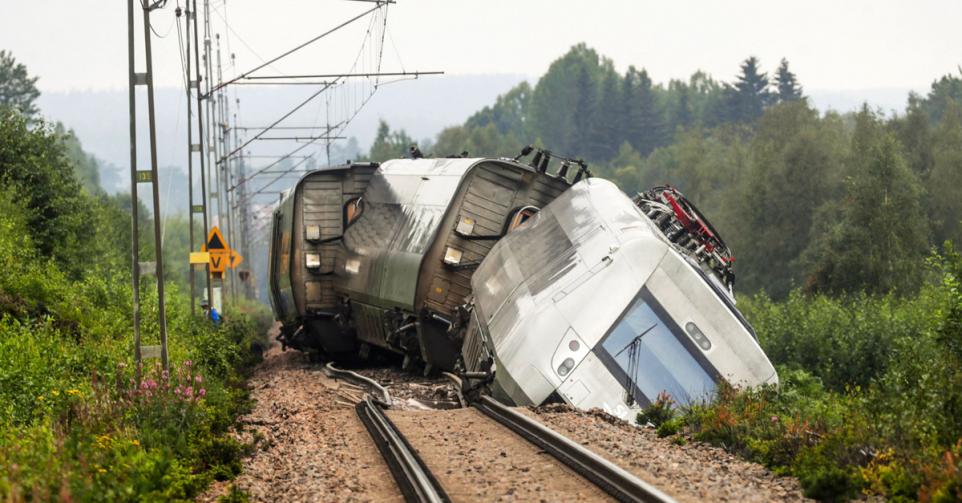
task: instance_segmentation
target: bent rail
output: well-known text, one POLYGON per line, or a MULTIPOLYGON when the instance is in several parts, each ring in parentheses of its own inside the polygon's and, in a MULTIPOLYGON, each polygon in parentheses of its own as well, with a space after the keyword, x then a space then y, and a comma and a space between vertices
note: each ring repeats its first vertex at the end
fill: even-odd
POLYGON ((564 436, 554 431, 535 420, 504 405, 488 396, 483 396, 473 405, 481 412, 510 429, 527 440, 550 454, 561 462, 602 489, 618 501, 631 502, 674 503, 675 500, 648 483, 564 436))
POLYGON ((406 439, 372 399, 368 397, 356 405, 356 411, 388 466, 407 502, 414 503, 448 503, 450 499, 434 476, 414 450, 406 439))
POLYGON ((375 380, 351 371, 337 368, 331 363, 327 363, 324 368, 326 374, 330 377, 338 377, 368 386, 376 390, 381 395, 380 400, 389 408, 392 404, 392 399, 389 392, 375 380))

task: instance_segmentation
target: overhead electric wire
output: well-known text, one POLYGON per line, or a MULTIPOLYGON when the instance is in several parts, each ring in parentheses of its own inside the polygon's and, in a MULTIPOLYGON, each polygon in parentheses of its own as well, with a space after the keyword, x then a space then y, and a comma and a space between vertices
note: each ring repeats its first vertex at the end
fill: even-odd
POLYGON ((293 165, 286 172, 279 175, 267 183, 258 188, 258 190, 248 194, 246 198, 242 200, 237 202, 235 206, 238 207, 243 204, 245 204, 253 197, 260 193, 260 191, 267 188, 275 183, 287 174, 295 169, 300 165, 304 163, 309 159, 313 159, 313 154, 299 161, 293 165))
POLYGON ((299 45, 244 73, 226 82, 220 84, 210 92, 216 91, 223 87, 231 84, 236 81, 247 77, 252 73, 257 71, 281 59, 290 55, 346 26, 347 26, 371 13, 376 11, 387 4, 378 3, 376 6, 350 19, 299 45))
POLYGON ((266 133, 272 128, 295 113, 304 106, 322 93, 327 89, 331 87, 331 83, 327 85, 323 86, 316 92, 278 119, 272 124, 249 139, 229 153, 225 155, 218 160, 218 164, 223 162, 266 133))
MULTIPOLYGON (((254 173, 241 180, 235 185, 227 190, 231 191, 235 190, 239 186, 265 171, 275 166, 284 160, 299 152, 308 146, 312 145, 317 140, 313 140, 298 147, 287 154, 279 158, 279 159, 254 173)), ((313 154, 304 157, 309 158, 313 157, 313 154)))
POLYGON ((294 75, 258 76, 242 77, 246 80, 261 80, 284 79, 322 78, 339 78, 362 77, 368 78, 373 77, 396 76, 440 75, 445 73, 442 71, 417 71, 413 72, 378 72, 356 73, 334 74, 316 74, 294 75))

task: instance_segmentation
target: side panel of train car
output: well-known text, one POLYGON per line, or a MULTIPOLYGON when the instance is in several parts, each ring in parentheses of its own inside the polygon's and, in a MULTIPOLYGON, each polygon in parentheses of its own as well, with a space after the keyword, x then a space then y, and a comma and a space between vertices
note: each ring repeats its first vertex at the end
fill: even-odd
POLYGON ((625 419, 666 391, 679 405, 708 398, 720 380, 742 385, 777 384, 777 374, 722 285, 701 270, 698 264, 679 252, 625 194, 608 181, 591 178, 572 187, 525 224, 497 243, 473 276, 474 303, 471 323, 462 352, 468 371, 483 371, 494 363, 493 394, 518 405, 538 404, 554 396, 579 408, 599 407, 625 419))
POLYGON ((372 345, 402 354, 410 361, 452 370, 460 353, 459 310, 470 293, 472 274, 493 246, 511 227, 519 224, 568 188, 568 182, 509 160, 462 159, 393 160, 380 165, 351 165, 307 174, 274 213, 275 234, 272 240, 271 292, 276 315, 284 324, 281 339, 286 345, 331 354, 358 353, 365 356, 372 345))

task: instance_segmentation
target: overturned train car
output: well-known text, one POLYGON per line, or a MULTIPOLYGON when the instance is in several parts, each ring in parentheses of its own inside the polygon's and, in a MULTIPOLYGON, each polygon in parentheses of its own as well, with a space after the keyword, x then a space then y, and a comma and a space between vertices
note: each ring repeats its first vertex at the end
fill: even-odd
POLYGON ((571 181, 510 159, 413 159, 374 164, 354 164, 312 172, 299 181, 274 213, 270 266, 271 297, 276 317, 283 323, 280 339, 286 345, 332 357, 366 357, 374 350, 402 355, 406 366, 457 371, 469 387, 521 406, 561 400, 580 408, 601 407, 624 419, 665 392, 680 405, 708 397, 721 380, 742 385, 777 383, 777 375, 733 301, 730 253, 709 223, 683 196, 670 187, 654 189, 632 200, 607 180, 577 176, 571 181))

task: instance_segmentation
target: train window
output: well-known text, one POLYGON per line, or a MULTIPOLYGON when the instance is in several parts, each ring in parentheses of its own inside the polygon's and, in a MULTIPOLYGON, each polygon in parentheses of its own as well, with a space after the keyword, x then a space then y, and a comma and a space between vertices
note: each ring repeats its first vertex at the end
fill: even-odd
POLYGON ((360 217, 363 212, 364 205, 361 197, 357 197, 347 202, 344 207, 344 220, 345 228, 349 226, 360 217))
POLYGON ((619 321, 595 349, 600 359, 629 393, 626 401, 635 402, 653 401, 660 392, 667 392, 678 404, 685 405, 711 395, 715 388, 714 379, 685 345, 671 326, 647 300, 643 294, 635 300, 619 321))
POLYGON ((526 206, 516 210, 510 220, 508 227, 509 232, 515 229, 535 215, 539 212, 539 208, 532 206, 526 206))

